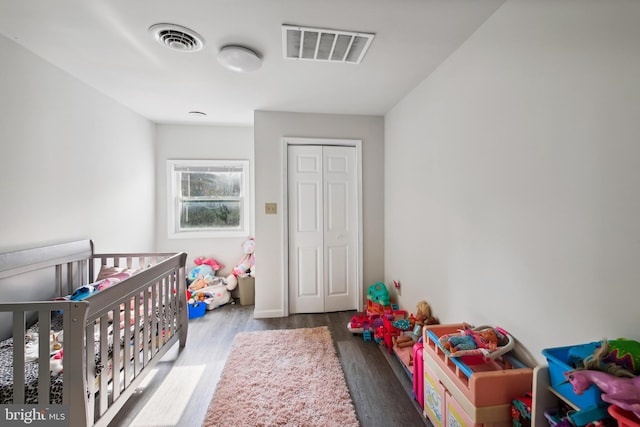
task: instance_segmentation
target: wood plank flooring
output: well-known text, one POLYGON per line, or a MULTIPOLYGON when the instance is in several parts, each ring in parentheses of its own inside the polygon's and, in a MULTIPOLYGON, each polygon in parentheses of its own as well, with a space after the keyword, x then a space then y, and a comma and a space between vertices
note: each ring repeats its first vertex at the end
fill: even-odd
MULTIPOLYGON (((253 319, 253 306, 231 304, 206 313, 203 317, 190 320, 187 344, 182 352, 177 352, 177 345, 168 352, 156 367, 156 371, 145 386, 140 388, 128 401, 115 419, 110 423, 109 427, 134 426, 177 426, 192 427, 201 426, 235 336, 238 332, 274 329, 290 329, 307 327, 328 326, 337 351, 360 423, 363 427, 432 426, 423 416, 418 404, 411 396, 412 384, 398 361, 373 342, 365 342, 360 335, 353 335, 346 328, 347 323, 355 312, 292 315, 286 318, 253 319)), ((230 419, 227 426, 234 426, 234 421, 230 419)))

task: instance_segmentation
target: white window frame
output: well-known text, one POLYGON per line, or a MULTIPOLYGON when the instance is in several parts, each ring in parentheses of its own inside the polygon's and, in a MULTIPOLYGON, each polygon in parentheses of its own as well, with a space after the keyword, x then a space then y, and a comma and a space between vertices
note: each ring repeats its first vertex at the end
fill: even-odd
POLYGON ((167 163, 167 214, 168 238, 206 238, 229 237, 245 237, 250 236, 250 197, 249 160, 177 160, 169 159, 167 163), (180 230, 179 224, 180 214, 179 193, 180 185, 176 169, 186 167, 203 167, 222 168, 229 167, 242 168, 240 202, 240 227, 233 229, 180 230))

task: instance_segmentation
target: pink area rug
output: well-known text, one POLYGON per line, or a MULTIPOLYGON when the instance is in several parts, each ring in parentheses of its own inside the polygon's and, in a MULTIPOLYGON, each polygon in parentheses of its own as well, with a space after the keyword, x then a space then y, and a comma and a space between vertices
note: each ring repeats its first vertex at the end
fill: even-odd
POLYGON ((203 424, 204 427, 223 426, 341 426, 359 426, 351 398, 327 327, 287 330, 273 330, 253 332, 242 332, 237 334, 203 424))

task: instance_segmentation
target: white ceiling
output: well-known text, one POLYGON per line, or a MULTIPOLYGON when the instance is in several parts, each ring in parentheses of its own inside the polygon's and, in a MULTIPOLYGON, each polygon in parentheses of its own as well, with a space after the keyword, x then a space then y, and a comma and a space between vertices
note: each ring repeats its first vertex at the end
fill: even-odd
POLYGON ((373 115, 383 115, 425 78, 474 32, 506 0, 100 0, 1 0, 0 5, 0 32, 39 56, 154 122, 252 125, 254 110, 373 115), (367 55, 360 64, 331 63, 285 60, 282 54, 282 24, 376 33, 367 55), (187 27, 199 33, 206 41, 203 51, 190 53, 176 52, 159 45, 147 30, 155 23, 171 23, 187 27), (235 73, 220 66, 215 58, 219 48, 228 44, 240 44, 258 51, 264 59, 262 67, 253 73, 235 73), (187 113, 192 110, 207 112, 207 117, 195 117, 187 113))

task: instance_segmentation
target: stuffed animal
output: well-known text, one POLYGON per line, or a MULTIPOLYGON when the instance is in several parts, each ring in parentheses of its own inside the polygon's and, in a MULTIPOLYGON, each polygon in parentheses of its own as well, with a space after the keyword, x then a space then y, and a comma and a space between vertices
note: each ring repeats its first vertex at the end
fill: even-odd
POLYGON ((193 260, 195 265, 196 263, 196 267, 191 270, 187 275, 187 279, 190 284, 194 282, 199 279, 203 278, 207 276, 215 276, 216 272, 223 268, 217 261, 212 258, 205 258, 199 257, 193 260))
POLYGON ((243 250, 244 255, 237 266, 233 268, 233 273, 236 277, 240 276, 244 274, 248 274, 253 268, 255 263, 255 242, 253 238, 251 238, 242 244, 243 250))
POLYGON ((239 263, 233 270, 231 274, 226 277, 226 288, 231 291, 236 288, 238 282, 237 277, 251 274, 251 272, 255 270, 255 242, 253 238, 251 238, 242 244, 244 254, 239 263))
POLYGON ((207 305, 206 310, 212 310, 219 307, 224 305, 232 301, 232 297, 230 292, 225 285, 220 284, 216 284, 203 289, 196 294, 198 296, 202 296, 205 304, 207 305))
POLYGON ((207 275, 205 276, 197 279, 187 287, 191 291, 196 291, 204 288, 208 286, 214 281, 214 277, 211 275, 207 275))
POLYGON ((50 359, 50 367, 51 375, 55 377, 59 375, 63 370, 63 358, 64 350, 60 350, 60 351, 53 355, 50 359))

